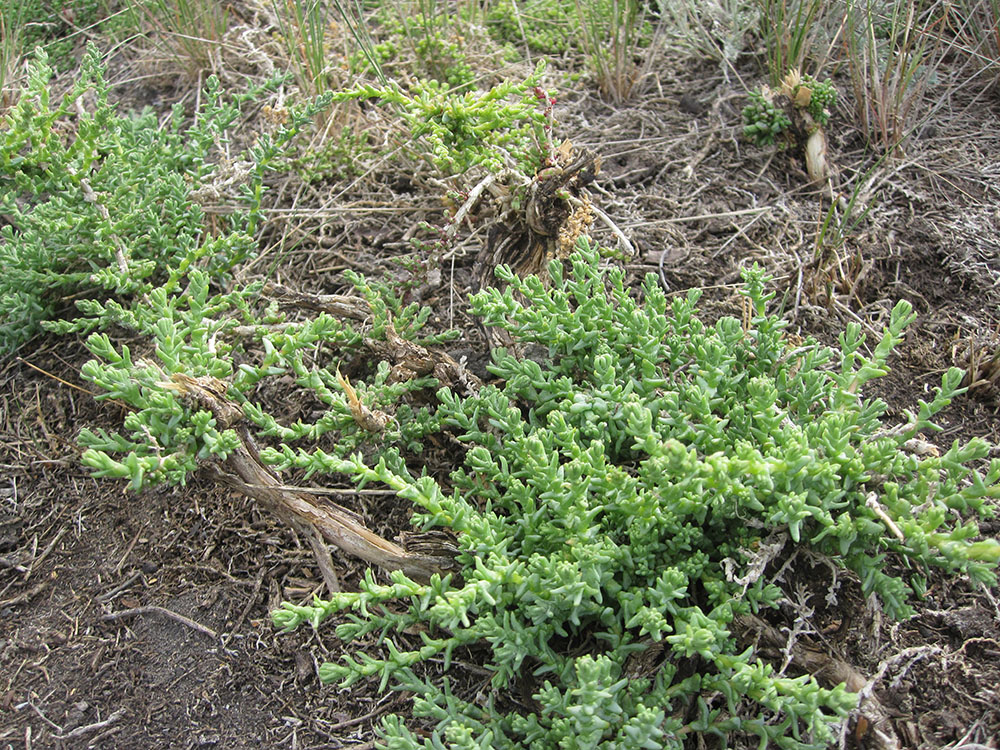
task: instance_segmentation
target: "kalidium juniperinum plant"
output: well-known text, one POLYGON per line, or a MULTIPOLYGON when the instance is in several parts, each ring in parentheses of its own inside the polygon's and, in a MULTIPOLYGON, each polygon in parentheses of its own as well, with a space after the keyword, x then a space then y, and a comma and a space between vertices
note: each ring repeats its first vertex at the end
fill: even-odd
POLYGON ((56 107, 49 105, 49 72, 43 53, 36 62, 29 87, 8 120, 3 142, 0 202, 12 220, 0 236, 0 256, 6 272, 0 278, 1 342, 11 349, 40 326, 60 333, 91 332, 85 343, 95 358, 83 365, 81 376, 130 409, 121 431, 82 430, 83 462, 99 476, 130 479, 135 491, 161 483, 181 484, 209 458, 224 459, 243 445, 235 431, 180 390, 177 379, 212 378, 224 383, 261 440, 275 437, 287 446, 303 440, 339 455, 370 445, 370 436, 358 417, 393 413, 377 436, 381 443, 419 450, 418 440, 428 429, 425 411, 400 402, 408 393, 437 384, 430 376, 396 378, 387 361, 371 366, 369 383, 350 383, 337 369, 340 358, 390 334, 404 341, 439 342, 448 334, 418 338, 430 312, 416 305, 404 306, 387 288, 350 275, 366 325, 363 330, 326 313, 300 321, 262 300, 262 284, 231 284, 230 269, 256 251, 265 171, 285 155, 286 145, 329 99, 319 99, 295 113, 272 134, 262 133, 246 155, 231 165, 213 163, 218 147, 237 118, 241 101, 225 101, 214 78, 209 80, 203 106, 190 127, 182 128, 182 112, 176 109, 170 128, 160 129, 152 114, 124 118, 109 104, 98 52, 91 48, 82 82, 56 107), (284 424, 253 399, 261 382, 288 375, 326 407, 318 419, 284 424), (212 176, 226 168, 242 188, 243 199, 214 235, 192 194, 212 187, 212 176), (91 87, 97 92, 95 114, 77 114, 74 138, 64 138, 75 102, 91 87), (61 296, 78 297, 74 319, 53 320, 61 296), (147 343, 131 348, 114 339, 111 332, 125 329, 147 343), (321 365, 315 359, 320 353, 334 356, 321 365))
POLYGON ((522 82, 504 81, 487 91, 453 92, 435 80, 416 81, 406 93, 394 81, 380 87, 364 84, 335 95, 335 100, 377 100, 394 108, 408 129, 413 141, 405 146, 419 157, 425 158, 446 175, 464 174, 475 166, 494 172, 513 168, 524 174, 534 175, 548 153, 549 96, 538 86, 545 64, 540 62, 533 73, 522 82))
POLYGON ((605 45, 610 48, 627 39, 630 53, 649 47, 654 35, 653 25, 647 20, 646 7, 636 3, 615 0, 524 0, 500 0, 489 5, 486 27, 494 38, 516 49, 528 48, 549 55, 563 54, 572 48, 587 49, 589 45, 586 36, 603 37, 605 45))
POLYGON ((61 332, 90 330, 102 324, 90 301, 111 297, 127 307, 161 284, 174 291, 190 268, 200 268, 216 281, 255 251, 264 176, 285 145, 324 101, 291 116, 287 125, 272 134, 262 134, 250 152, 220 168, 215 154, 240 115, 240 103, 260 93, 258 89, 237 100, 225 98, 216 79, 208 79, 203 104, 193 123, 186 126, 182 107, 175 108, 170 124, 162 128, 151 110, 135 116, 121 115, 109 101, 99 51, 91 45, 83 64, 80 80, 60 102, 52 102, 49 87, 52 72, 44 52, 39 49, 25 90, 10 113, 0 122, 0 212, 8 219, 0 234, 0 353, 11 351, 45 325, 61 332), (217 223, 229 229, 213 235, 211 222, 193 195, 209 186, 219 168, 228 169, 242 188, 245 210, 217 223), (73 322, 49 322, 73 305, 65 300, 75 300, 84 315, 73 322), (97 100, 92 113, 77 105, 88 90, 97 100))
POLYGON ((776 139, 791 126, 791 120, 781 107, 775 104, 772 98, 769 98, 764 90, 755 90, 748 93, 749 104, 743 109, 744 137, 759 146, 770 146, 775 145, 776 139))
POLYGON ((488 7, 488 28, 492 36, 517 48, 527 45, 531 49, 545 54, 556 55, 566 52, 579 35, 580 29, 574 0, 529 0, 525 1, 499 0, 488 7))
MULTIPOLYGON (((776 138, 784 133, 793 125, 780 101, 776 104, 774 94, 765 87, 748 94, 749 104, 743 109, 744 137, 758 145, 774 145, 776 138)), ((794 71, 784 78, 780 92, 793 106, 808 113, 815 125, 824 126, 828 123, 832 109, 836 104, 837 92, 830 79, 821 82, 807 74, 800 75, 794 71)))
MULTIPOLYGON (((412 551, 376 536, 347 513, 285 488, 275 473, 261 464, 256 442, 274 440, 286 448, 303 442, 320 455, 340 456, 363 448, 378 458, 388 445, 418 452, 426 432, 439 430, 431 412, 409 395, 440 385, 431 373, 448 372, 449 382, 468 382, 452 360, 428 353, 416 336, 431 312, 416 305, 404 306, 389 288, 352 275, 356 294, 329 299, 235 281, 232 267, 256 252, 262 218, 263 175, 287 156, 290 140, 330 99, 322 97, 276 119, 243 155, 225 160, 226 136, 247 96, 225 102, 212 78, 191 127, 181 128, 182 114, 176 109, 171 127, 160 129, 152 117, 121 118, 109 104, 97 53, 90 50, 85 80, 57 107, 50 107, 44 59, 36 65, 31 86, 6 124, 0 188, 10 224, 4 228, 0 253, 7 272, 0 280, 2 308, 11 313, 0 330, 4 346, 16 347, 37 326, 59 333, 90 333, 85 343, 95 358, 84 365, 80 374, 128 410, 119 431, 82 430, 83 462, 99 476, 130 479, 135 491, 161 483, 183 484, 191 472, 205 467, 220 481, 237 487, 308 538, 329 586, 338 588, 324 539, 372 563, 426 577, 444 558, 432 551, 412 551), (256 401, 281 376, 296 384, 306 400, 325 406, 316 420, 269 409, 256 401), (329 311, 310 317, 286 313, 272 293, 293 304, 328 306, 329 311), (227 218, 207 218, 198 200, 229 201, 227 218), (52 320, 61 296, 76 299, 76 318, 52 320), (77 101, 88 87, 95 88, 97 105, 93 116, 77 101), (124 329, 134 340, 125 345, 117 336, 124 329)), ((439 343, 450 335, 426 336, 423 343, 439 343)))
POLYGON ((52 65, 60 72, 70 71, 78 64, 77 53, 81 44, 80 29, 86 29, 92 34, 97 32, 99 26, 102 32, 113 32, 122 26, 121 19, 114 19, 115 14, 105 18, 109 5, 98 0, 21 0, 4 4, 0 11, 7 34, 13 34, 22 47, 17 54, 27 54, 37 46, 44 49, 52 65))
POLYGON ((300 321, 291 321, 272 304, 259 310, 260 284, 213 293, 206 273, 193 269, 182 287, 160 287, 149 293, 145 304, 129 311, 116 303, 94 304, 90 314, 107 316, 152 341, 154 356, 136 361, 127 345, 116 345, 107 334, 92 334, 85 343, 95 357, 83 366, 81 376, 103 389, 102 398, 115 398, 132 408, 119 433, 84 429, 78 438, 85 450, 82 461, 98 476, 129 479, 136 492, 161 483, 180 484, 209 457, 224 459, 240 444, 235 433, 219 423, 215 415, 185 398, 174 383, 177 377, 220 379, 261 441, 277 439, 287 452, 302 442, 320 455, 344 456, 362 448, 399 445, 418 452, 422 436, 438 428, 427 410, 402 403, 408 394, 435 386, 433 377, 394 378, 387 361, 375 366, 368 383, 351 385, 339 372, 340 362, 365 350, 365 340, 384 340, 386 327, 402 339, 431 345, 448 339, 450 334, 420 337, 430 311, 415 304, 404 306, 387 288, 374 286, 359 275, 349 277, 371 315, 363 329, 325 313, 300 321), (291 376, 299 389, 311 392, 324 409, 315 420, 284 424, 254 397, 261 383, 291 376), (358 402, 371 413, 393 414, 376 436, 358 422, 358 402))
MULTIPOLYGON (((977 538, 976 516, 990 516, 1000 491, 1000 459, 976 469, 990 451, 983 440, 954 445, 941 455, 914 456, 906 446, 960 390, 961 371, 948 370, 933 398, 892 430, 884 422, 886 403, 861 394, 867 381, 885 374, 888 357, 913 315, 909 303, 899 302, 881 339, 867 355, 859 325, 849 324, 837 348, 786 339, 781 319, 767 313, 766 276, 757 266, 744 272, 746 314, 707 326, 696 317, 697 290, 671 302, 650 274, 638 302, 625 287, 621 269, 603 270, 598 250, 582 239, 567 272, 557 260, 549 266, 549 284, 499 268, 506 290, 489 289, 472 298, 476 314, 537 354, 526 359, 498 349, 491 370, 502 382, 464 399, 442 388, 438 419, 467 452, 448 483, 411 475, 397 459, 368 464, 360 456, 309 460, 315 470, 348 474, 361 483, 382 482, 416 505, 415 524, 458 532, 460 572, 419 584, 397 572, 386 585, 367 575, 357 593, 341 593, 306 606, 287 603, 272 617, 285 630, 343 613, 336 634, 346 643, 376 636, 377 651, 346 654, 320 668, 321 678, 346 685, 368 678, 414 693, 413 715, 435 725, 429 740, 393 716, 382 724, 390 748, 683 748, 693 735, 754 736, 784 748, 824 748, 833 740, 832 727, 856 702, 843 686, 825 690, 810 676, 785 675, 736 642, 741 617, 774 607, 788 595, 764 573, 803 547, 858 575, 865 595, 874 595, 892 617, 907 616, 913 589, 932 565, 993 583, 1000 543, 977 538), (458 648, 484 648, 494 690, 468 694, 427 676, 421 664, 435 660, 447 670, 458 648), (512 715, 499 710, 497 697, 527 684, 536 704, 512 715), (906 581, 885 568, 888 554, 904 559, 914 578, 906 581), (659 648, 663 655, 645 672, 632 658, 659 648)), ((294 451, 271 451, 271 462, 293 461, 294 451)))
POLYGON ((802 150, 809 178, 817 182, 828 178, 830 171, 827 158, 827 144, 824 129, 831 115, 831 108, 836 104, 837 92, 831 80, 820 81, 793 68, 782 80, 780 90, 776 92, 765 86, 748 94, 749 104, 743 109, 744 137, 758 145, 773 145, 780 136, 782 146, 792 146, 802 150))
POLYGON ((382 4, 372 17, 379 41, 352 57, 352 65, 361 68, 374 68, 380 71, 379 79, 403 80, 420 79, 435 81, 455 93, 464 93, 473 89, 476 75, 467 60, 467 50, 472 38, 481 32, 465 19, 451 14, 435 0, 396 0, 395 2, 382 4))

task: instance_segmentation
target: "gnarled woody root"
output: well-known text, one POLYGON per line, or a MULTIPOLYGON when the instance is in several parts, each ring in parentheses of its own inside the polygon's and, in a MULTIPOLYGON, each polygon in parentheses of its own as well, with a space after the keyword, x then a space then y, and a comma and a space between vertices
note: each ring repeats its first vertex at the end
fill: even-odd
POLYGON ((171 387, 213 414, 221 429, 234 429, 242 444, 217 469, 219 479, 250 497, 301 533, 311 542, 328 584, 335 586, 330 580, 332 572, 322 550, 317 549, 317 535, 345 553, 387 570, 400 570, 415 581, 427 582, 434 573, 444 574, 454 567, 453 558, 447 546, 442 543, 438 549, 417 553, 382 538, 357 521, 347 511, 325 502, 320 505, 312 495, 284 488, 276 474, 261 462, 256 444, 239 406, 227 399, 225 382, 211 377, 194 378, 183 374, 173 374, 171 387))

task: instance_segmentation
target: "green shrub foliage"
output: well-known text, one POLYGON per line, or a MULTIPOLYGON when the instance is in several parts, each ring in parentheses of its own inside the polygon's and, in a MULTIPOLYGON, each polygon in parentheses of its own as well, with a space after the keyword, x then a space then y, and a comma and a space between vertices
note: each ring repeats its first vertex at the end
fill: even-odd
POLYGON ((778 136, 791 127, 791 120, 781 107, 777 106, 774 102, 760 91, 750 91, 748 95, 749 103, 743 110, 744 127, 743 131, 744 137, 760 146, 774 145, 778 136))
POLYGON ((81 38, 80 29, 92 31, 99 26, 106 32, 112 32, 122 27, 122 21, 106 16, 108 4, 98 0, 20 0, 3 4, 0 10, 6 33, 15 35, 22 49, 30 50, 37 46, 42 47, 55 68, 62 73, 76 67, 81 38))
POLYGON ((456 93, 463 93, 474 88, 476 75, 466 58, 467 34, 475 34, 474 30, 456 16, 449 15, 433 1, 417 3, 416 12, 410 15, 402 6, 387 4, 379 8, 374 15, 375 26, 380 40, 365 51, 355 53, 351 59, 352 65, 363 69, 376 68, 381 74, 379 79, 408 80, 415 76, 425 80, 432 80, 456 93))
MULTIPOLYGON (((83 461, 98 476, 130 479, 135 491, 161 483, 181 484, 206 458, 225 458, 240 443, 233 430, 220 428, 212 414, 180 396, 170 383, 174 375, 223 379, 263 440, 277 438, 286 447, 300 440, 338 456, 370 445, 370 435, 358 426, 336 372, 338 356, 317 363, 316 354, 359 355, 367 338, 383 339, 388 325, 403 339, 416 340, 431 311, 418 305, 403 306, 389 288, 351 275, 356 293, 366 301, 371 314, 365 328, 353 326, 325 313, 303 321, 289 319, 274 305, 261 305, 261 284, 233 284, 228 272, 256 251, 265 173, 284 156, 294 134, 330 101, 326 96, 290 114, 288 123, 272 134, 261 133, 252 147, 230 164, 220 163, 219 148, 240 115, 240 105, 260 91, 226 101, 215 79, 209 79, 203 107, 188 128, 178 108, 167 128, 159 128, 154 115, 119 116, 108 100, 98 52, 90 48, 82 79, 59 106, 51 106, 46 55, 38 53, 29 87, 4 125, 0 205, 10 221, 0 232, 0 351, 13 350, 41 327, 64 333, 87 332, 86 346, 95 357, 83 366, 81 376, 130 409, 120 431, 82 430, 83 461), (288 376, 326 407, 315 421, 284 425, 253 398, 262 381, 288 376), (242 200, 214 235, 192 192, 211 187, 214 174, 225 168, 242 189, 242 200), (140 336, 139 355, 113 337, 121 329, 140 336), (76 318, 55 321, 65 298, 76 298, 76 318), (97 97, 93 115, 75 105, 91 89, 97 97)), ((379 436, 381 443, 418 449, 429 415, 399 403, 410 391, 437 385, 430 377, 391 383, 388 363, 372 368, 370 384, 356 383, 358 396, 368 408, 390 410, 394 418, 379 436)), ((447 338, 446 334, 418 340, 432 344, 447 338)))
MULTIPOLYGON (((356 276, 350 279, 371 312, 365 331, 325 314, 293 318, 259 299, 260 286, 232 284, 229 271, 256 248, 264 173, 325 100, 305 108, 273 135, 261 134, 236 171, 246 201, 213 233, 192 194, 221 168, 212 158, 239 114, 240 101, 226 102, 210 80, 202 110, 186 128, 179 110, 164 129, 149 114, 121 118, 110 105, 96 50, 89 50, 80 83, 58 104, 50 102, 47 59, 39 53, 28 87, 0 130, 0 351, 14 349, 43 325, 61 332, 85 332, 93 358, 81 375, 129 408, 119 432, 83 431, 84 462, 99 475, 130 479, 136 490, 161 482, 180 483, 208 457, 226 458, 241 438, 171 387, 176 375, 217 377, 261 439, 260 458, 276 470, 347 474, 360 484, 381 482, 415 505, 414 523, 458 533, 460 573, 421 584, 395 572, 387 584, 368 574, 359 591, 278 610, 273 621, 285 630, 343 612, 337 634, 346 643, 375 635, 380 652, 347 654, 319 670, 326 681, 372 680, 414 693, 414 716, 435 726, 429 739, 392 716, 381 727, 389 748, 682 748, 696 735, 753 736, 783 748, 820 748, 832 741, 834 723, 857 702, 843 687, 823 688, 810 676, 788 676, 737 643, 741 617, 774 607, 790 594, 766 574, 802 547, 853 573, 892 617, 904 617, 930 566, 993 584, 1000 542, 980 539, 976 518, 990 515, 1000 490, 1000 463, 981 439, 919 456, 907 447, 960 390, 961 371, 949 369, 930 402, 921 401, 902 426, 885 425, 886 403, 862 396, 866 382, 880 376, 913 311, 899 302, 881 339, 868 350, 859 325, 850 324, 835 348, 788 340, 781 319, 767 313, 766 276, 757 266, 744 272, 745 315, 706 325, 696 316, 697 290, 670 301, 651 274, 636 298, 588 241, 582 240, 566 267, 554 260, 547 283, 499 268, 505 289, 489 288, 473 298, 473 309, 486 325, 502 327, 529 357, 498 349, 490 368, 499 381, 464 397, 442 388, 431 407, 413 394, 438 385, 432 377, 395 378, 386 362, 371 365, 368 384, 345 385, 336 363, 391 332, 414 342, 429 313, 356 276), (446 671, 459 648, 485 653, 493 690, 469 695, 429 676, 422 663, 441 660, 446 671), (255 400, 278 378, 312 394, 322 407, 314 421, 283 423, 255 400), (429 432, 463 447, 463 463, 446 482, 409 470, 429 432), (361 429, 353 409, 359 402, 388 416, 383 432, 361 429), (530 684, 535 704, 510 714, 501 696, 530 684), (110 335, 121 328, 140 335, 142 357, 110 335), (80 317, 52 321, 72 298, 80 317), (77 103, 94 92, 93 112, 77 103), (635 666, 652 653, 654 666, 635 666)), ((431 88, 412 96, 390 86, 341 94, 391 103, 442 170, 499 169, 536 159, 546 122, 537 109, 539 71, 526 81, 452 99, 431 88)))
POLYGON ((587 25, 600 27, 601 34, 610 40, 615 26, 626 23, 635 25, 640 47, 648 47, 653 37, 653 26, 647 18, 649 4, 624 0, 517 0, 499 0, 489 6, 487 25, 492 37, 520 50, 525 44, 532 50, 549 55, 561 55, 580 47, 587 25))
POLYGON ((575 0, 530 0, 516 5, 510 0, 500 0, 490 6, 488 21, 491 34, 497 39, 517 47, 526 44, 533 50, 551 55, 563 54, 570 48, 573 38, 581 33, 576 15, 577 8, 575 0))
MULTIPOLYGON (((291 322, 273 306, 261 312, 253 304, 260 292, 259 284, 212 294, 205 272, 193 270, 183 288, 172 292, 160 286, 137 311, 117 315, 119 322, 153 342, 154 358, 135 361, 127 345, 117 346, 106 333, 92 333, 85 343, 96 358, 85 363, 81 375, 103 390, 102 398, 114 398, 132 408, 119 432, 83 430, 78 440, 86 448, 82 460, 98 476, 130 479, 135 491, 162 483, 183 484, 207 457, 226 458, 240 443, 233 429, 221 429, 213 414, 179 395, 169 382, 174 374, 215 377, 226 383, 228 396, 238 403, 261 441, 279 440, 282 450, 266 449, 268 461, 281 468, 302 464, 312 474, 324 461, 362 449, 396 458, 396 445, 419 452, 421 438, 438 428, 432 412, 403 403, 409 393, 438 385, 432 376, 391 382, 389 363, 379 362, 367 383, 356 383, 358 398, 370 409, 390 412, 393 418, 376 438, 356 423, 350 400, 338 379, 340 361, 365 353, 365 339, 381 339, 390 324, 404 340, 439 343, 451 334, 418 337, 431 310, 412 304, 404 307, 388 289, 351 275, 356 290, 367 302, 373 314, 363 330, 325 313, 303 321, 291 322), (322 408, 315 420, 282 424, 265 405, 253 400, 261 385, 281 378, 294 382, 297 388, 311 393, 322 408), (301 442, 309 447, 294 451, 301 442)), ((120 306, 109 302, 107 307, 121 312, 120 306)))
POLYGON ((790 82, 782 87, 779 102, 775 103, 775 94, 766 88, 748 92, 749 103, 743 108, 744 137, 759 146, 774 145, 777 138, 792 128, 792 121, 782 103, 790 102, 808 113, 817 126, 826 126, 837 101, 837 91, 830 79, 821 82, 806 73, 796 78, 795 84, 790 82), (808 96, 800 99, 800 91, 807 89, 808 96))
POLYGON ((368 577, 358 591, 306 606, 287 604, 273 618, 285 629, 345 612, 336 634, 347 643, 376 634, 382 653, 346 655, 321 667, 321 678, 349 685, 367 677, 414 693, 414 714, 437 723, 431 739, 423 739, 394 717, 382 728, 389 748, 681 748, 692 733, 753 735, 786 748, 825 747, 832 739, 831 725, 856 703, 843 687, 822 689, 811 676, 787 677, 735 643, 735 619, 776 605, 786 594, 764 574, 764 549, 781 559, 801 544, 855 573, 893 617, 906 616, 912 584, 887 571, 886 555, 897 553, 916 575, 935 565, 991 583, 1000 543, 978 540, 975 520, 958 521, 955 514, 989 514, 987 498, 999 495, 1000 460, 993 460, 984 475, 969 465, 989 453, 984 441, 955 444, 941 456, 917 457, 903 448, 958 391, 961 371, 949 370, 931 403, 922 402, 903 427, 888 431, 881 421, 887 405, 860 395, 866 381, 884 374, 888 356, 912 316, 910 304, 899 302, 883 337, 866 356, 859 326, 849 325, 836 350, 811 341, 793 346, 784 335, 782 320, 766 313, 765 275, 757 266, 744 272, 748 316, 705 326, 695 314, 698 291, 670 301, 649 275, 638 302, 625 288, 621 269, 602 270, 598 251, 582 240, 567 273, 558 261, 550 265, 551 285, 498 270, 506 290, 488 289, 472 299, 478 316, 544 356, 521 358, 499 349, 491 369, 503 382, 467 399, 441 389, 440 421, 468 449, 448 488, 380 461, 373 469, 358 457, 328 461, 323 468, 386 483, 418 506, 417 524, 459 531, 461 574, 420 585, 397 573, 387 585, 368 577), (510 691, 526 673, 534 676, 535 708, 509 716, 488 692, 463 697, 425 676, 420 663, 442 659, 446 670, 459 646, 485 645, 495 691, 510 691), (654 645, 664 647, 663 662, 651 677, 629 677, 629 657, 654 645))
POLYGON ((495 173, 509 168, 530 175, 537 171, 547 154, 551 102, 547 93, 538 86, 545 66, 542 61, 523 82, 504 81, 486 91, 455 92, 433 79, 415 81, 406 93, 393 81, 379 88, 365 83, 335 95, 336 100, 376 100, 395 109, 397 115, 409 130, 413 143, 407 148, 446 175, 460 175, 479 167, 495 173))
POLYGON ((0 354, 13 350, 45 325, 61 332, 90 330, 117 320, 95 300, 110 297, 129 308, 162 283, 169 293, 178 289, 190 269, 198 268, 214 281, 255 252, 264 175, 283 147, 324 101, 314 103, 274 134, 262 134, 249 152, 220 167, 218 152, 240 116, 240 104, 260 94, 258 88, 237 99, 224 97, 216 78, 209 78, 200 112, 188 123, 182 108, 177 107, 163 128, 151 110, 133 116, 119 114, 109 99, 99 52, 91 45, 83 62, 80 80, 60 102, 53 102, 49 87, 52 71, 43 50, 37 50, 28 83, 15 106, 0 123, 0 213, 5 219, 0 234, 0 354), (193 193, 210 187, 216 173, 224 167, 243 191, 244 205, 229 220, 221 219, 216 234, 193 193), (73 312, 73 301, 83 314, 73 322, 50 322, 66 311, 73 312), (94 106, 83 103, 92 94, 94 106))

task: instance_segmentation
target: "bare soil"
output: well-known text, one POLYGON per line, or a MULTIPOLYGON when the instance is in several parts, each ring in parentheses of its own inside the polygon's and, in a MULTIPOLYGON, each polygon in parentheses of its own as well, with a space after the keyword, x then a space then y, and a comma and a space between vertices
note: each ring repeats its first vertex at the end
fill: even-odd
MULTIPOLYGON (((135 495, 120 483, 92 479, 80 466, 75 436, 83 426, 117 426, 121 417, 115 404, 95 401, 77 374, 87 352, 71 339, 40 337, 0 368, 0 748, 371 748, 380 716, 408 711, 409 698, 362 683, 347 691, 318 683, 315 668, 342 648, 331 627, 279 635, 268 615, 282 600, 301 601, 324 589, 309 545, 241 495, 219 489, 202 477, 185 486, 135 495)), ((621 107, 602 102, 587 79, 558 88, 558 134, 604 159, 591 197, 631 239, 639 252, 629 266, 633 281, 654 272, 672 294, 702 287, 704 316, 739 313, 734 289, 742 266, 755 261, 768 267, 793 332, 831 342, 849 321, 861 322, 874 339, 897 299, 909 298, 919 316, 892 360, 893 372, 871 388, 901 421, 951 365, 968 366, 970 348, 984 363, 1000 349, 1000 97, 978 85, 957 90, 900 153, 880 164, 850 123, 847 101, 831 124, 830 156, 838 171, 834 187, 847 196, 864 179, 871 210, 840 245, 816 251, 816 236, 831 200, 809 184, 794 154, 756 149, 740 139, 744 87, 715 65, 664 55, 639 95, 621 107)), ((978 590, 964 581, 934 576, 914 618, 889 621, 847 575, 834 605, 818 605, 813 621, 823 630, 823 647, 870 677, 906 748, 996 748, 1000 732, 1000 589, 978 590)), ((279 281, 309 291, 342 292, 345 268, 406 276, 392 260, 408 249, 404 238, 421 220, 443 225, 448 214, 427 174, 395 164, 296 192, 298 246, 281 258, 279 281), (336 209, 366 205, 394 208, 390 212, 336 209)), ((481 362, 486 354, 483 337, 464 309, 474 258, 485 237, 482 227, 465 232, 440 278, 415 292, 436 311, 435 325, 460 327, 465 337, 453 346, 481 362)), ((1000 390, 995 368, 940 416, 942 431, 925 437, 941 446, 979 436, 1000 445, 1000 390)), ((406 529, 407 508, 391 497, 375 497, 356 505, 369 524, 390 537, 406 529)), ((191 91, 155 81, 117 91, 134 105, 166 107, 191 91)), ((360 564, 334 553, 338 576, 347 588, 364 572, 360 564)), ((477 685, 488 681, 470 653, 455 678, 477 685)), ((827 586, 829 570, 805 568, 801 578, 827 586)), ((843 740, 847 747, 867 747, 863 727, 843 740)), ((761 81, 751 63, 738 72, 747 83, 761 81)), ((131 71, 128 61, 111 61, 123 81, 131 71)), ((285 206, 294 190, 274 186, 285 206)), ((611 244, 612 235, 597 225, 596 237, 611 244)), ((996 536, 1000 524, 988 521, 982 531, 996 536)))

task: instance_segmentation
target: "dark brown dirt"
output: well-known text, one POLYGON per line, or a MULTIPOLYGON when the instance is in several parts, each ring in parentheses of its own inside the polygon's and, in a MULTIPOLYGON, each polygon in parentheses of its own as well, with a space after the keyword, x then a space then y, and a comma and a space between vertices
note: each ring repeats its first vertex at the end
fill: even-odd
MULTIPOLYGON (((370 748, 379 716, 407 710, 408 700, 365 683, 346 691, 317 682, 316 665, 342 648, 331 627, 282 635, 272 627, 268 613, 283 600, 304 601, 323 588, 309 545, 244 498, 201 482, 135 496, 119 483, 92 479, 80 466, 74 437, 83 426, 115 426, 121 415, 113 404, 95 402, 77 376, 86 352, 70 340, 37 338, 0 371, 0 748, 370 748)), ((585 84, 559 94, 559 134, 603 156, 603 170, 592 197, 638 247, 630 278, 656 273, 672 294, 703 287, 705 317, 739 313, 733 289, 741 267, 756 260, 769 269, 793 331, 833 343, 847 321, 862 322, 872 342, 897 298, 909 298, 919 316, 893 360, 894 371, 870 390, 890 402, 895 419, 927 395, 949 365, 966 366, 968 350, 995 352, 1000 345, 1000 180, 997 105, 937 111, 934 136, 911 142, 904 156, 875 168, 871 212, 839 243, 817 249, 816 236, 830 199, 805 186, 804 172, 790 155, 757 150, 739 139, 743 90, 706 64, 664 57, 644 95, 620 108, 603 103, 585 84)), ((871 678, 906 748, 994 747, 1000 732, 1000 589, 976 590, 963 581, 934 576, 914 618, 890 622, 847 574, 831 585, 829 569, 802 571, 803 585, 813 591, 824 647, 871 678)), ((374 195, 394 213, 329 212, 296 220, 299 245, 281 257, 278 279, 310 291, 340 292, 345 267, 409 278, 392 259, 407 250, 403 236, 421 221, 444 223, 444 212, 421 173, 401 179, 397 167, 303 192, 348 204, 374 195)), ((414 288, 436 311, 436 325, 467 332, 455 348, 482 360, 483 338, 463 307, 474 258, 484 237, 481 229, 455 247, 455 266, 442 264, 442 284, 414 288)), ((978 435, 1000 444, 1000 397, 995 380, 960 398, 938 419, 944 430, 928 438, 943 446, 978 435)), ((874 163, 848 125, 830 145, 846 192, 874 163)), ((391 536, 406 528, 407 509, 390 498, 356 506, 372 526, 391 536)), ((134 97, 165 107, 185 92, 148 83, 134 97)), ((363 568, 333 551, 339 577, 348 588, 363 568)), ((470 657, 458 678, 470 687, 487 680, 470 657)), ((862 731, 845 745, 868 747, 862 731)), ((598 228, 597 238, 612 243, 611 234, 598 228)), ((982 527, 996 536, 1000 523, 982 527)))

